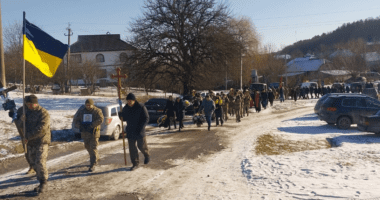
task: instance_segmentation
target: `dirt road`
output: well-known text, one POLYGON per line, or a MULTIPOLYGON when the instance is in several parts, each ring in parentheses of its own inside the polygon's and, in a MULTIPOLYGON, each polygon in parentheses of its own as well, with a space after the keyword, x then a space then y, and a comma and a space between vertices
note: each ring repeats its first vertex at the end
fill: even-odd
MULTIPOLYGON (((57 156, 48 160, 49 174, 49 192, 36 196, 31 190, 38 185, 34 176, 23 175, 27 169, 13 170, 0 175, 0 199, 23 199, 27 198, 38 199, 214 199, 221 196, 225 199, 248 199, 252 197, 242 174, 241 163, 245 150, 257 136, 274 128, 273 123, 312 112, 312 107, 302 107, 285 112, 264 112, 259 114, 253 113, 248 117, 244 117, 241 123, 236 123, 234 116, 222 127, 215 127, 214 123, 211 131, 207 131, 206 124, 199 128, 194 125, 187 124, 182 132, 164 130, 156 128, 147 138, 151 154, 151 162, 147 165, 141 164, 140 168, 133 172, 129 171, 130 164, 126 167, 123 159, 122 140, 103 144, 99 148, 101 159, 96 172, 91 173, 87 172, 89 163, 88 153, 82 149, 73 149, 72 153, 62 156, 57 156)), ((144 157, 140 155, 140 161, 144 157)))

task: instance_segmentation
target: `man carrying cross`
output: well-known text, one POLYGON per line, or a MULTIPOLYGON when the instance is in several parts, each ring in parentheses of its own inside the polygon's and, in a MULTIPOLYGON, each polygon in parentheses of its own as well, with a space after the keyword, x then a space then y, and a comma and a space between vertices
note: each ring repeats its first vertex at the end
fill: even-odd
POLYGON ((120 119, 127 122, 126 130, 128 142, 131 161, 133 165, 131 168, 131 171, 137 169, 139 166, 139 157, 137 148, 142 152, 145 158, 144 164, 148 164, 150 160, 150 156, 147 144, 145 128, 149 121, 149 117, 148 112, 145 106, 137 101, 134 94, 130 93, 126 97, 127 104, 119 114, 120 119), (137 142, 137 147, 136 146, 137 142))

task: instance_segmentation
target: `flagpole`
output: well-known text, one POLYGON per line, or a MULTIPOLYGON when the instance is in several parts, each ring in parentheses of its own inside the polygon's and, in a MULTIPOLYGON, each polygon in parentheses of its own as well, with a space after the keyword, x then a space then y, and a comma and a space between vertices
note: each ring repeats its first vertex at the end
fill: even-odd
MULTIPOLYGON (((26 135, 26 116, 25 105, 26 107, 25 100, 25 66, 25 56, 24 58, 25 52, 24 43, 25 43, 24 39, 26 32, 26 20, 25 18, 26 14, 24 10, 23 15, 23 115, 25 115, 25 120, 23 122, 23 132, 24 138, 21 139, 25 139, 26 135)), ((27 152, 27 147, 26 143, 22 142, 24 145, 24 150, 26 154, 27 152)))

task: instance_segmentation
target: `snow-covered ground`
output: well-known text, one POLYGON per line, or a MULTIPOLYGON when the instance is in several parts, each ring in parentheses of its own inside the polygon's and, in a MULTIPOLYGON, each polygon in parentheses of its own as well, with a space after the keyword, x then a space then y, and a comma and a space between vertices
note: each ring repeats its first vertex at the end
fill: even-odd
MULTIPOLYGON (((52 172, 50 176, 50 195, 56 199, 102 199, 106 198, 111 199, 118 194, 134 194, 143 199, 373 199, 380 198, 380 191, 377 187, 380 183, 380 137, 371 133, 357 131, 355 124, 350 130, 340 130, 318 119, 312 111, 317 99, 310 100, 288 101, 280 104, 277 100, 274 106, 259 113, 253 113, 253 108, 249 117, 244 117, 241 123, 236 123, 234 117, 227 121, 223 127, 211 127, 216 131, 216 135, 226 140, 225 148, 206 156, 200 153, 195 160, 184 157, 169 157, 162 160, 153 157, 151 164, 162 163, 156 167, 144 167, 130 173, 124 167, 113 164, 104 164, 99 167, 97 173, 90 176, 85 173, 74 171, 75 168, 64 168, 65 164, 77 165, 87 159, 87 154, 84 150, 48 161, 49 168, 52 172), (160 167, 163 163, 168 164, 172 167, 160 167), (63 168, 64 173, 53 172, 63 168), (85 195, 91 193, 91 197, 85 195)), ((179 142, 187 142, 187 137, 175 138, 176 133, 156 128, 148 132, 148 142, 152 153, 165 149, 162 154, 180 150, 179 142)), ((31 189, 37 182, 28 180, 17 185, 17 180, 23 180, 23 174, 27 169, 6 173, 0 177, 0 188, 4 187, 0 195, 11 194, 31 189)), ((121 141, 100 145, 101 160, 111 159, 115 154, 122 155, 121 141)), ((185 124, 185 135, 199 134, 210 137, 204 126, 198 129, 195 125, 185 124)), ((51 113, 57 112, 57 120, 71 114, 51 109, 51 113)), ((187 151, 208 146, 202 146, 202 138, 187 151)), ((84 99, 70 97, 71 101, 84 101, 84 99)), ((0 120, 10 119, 3 117, 4 113, 0 113, 0 120)), ((60 125, 60 129, 65 129, 65 125, 60 125)), ((2 126, 0 131, 6 131, 2 126)))

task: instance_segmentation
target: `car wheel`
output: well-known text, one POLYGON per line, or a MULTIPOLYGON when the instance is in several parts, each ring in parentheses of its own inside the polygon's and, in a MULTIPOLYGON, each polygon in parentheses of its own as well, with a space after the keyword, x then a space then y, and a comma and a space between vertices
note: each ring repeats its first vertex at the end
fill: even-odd
POLYGON ((81 139, 81 133, 75 133, 75 138, 77 139, 81 139))
POLYGON ((341 117, 340 117, 337 122, 337 125, 339 129, 343 129, 345 130, 349 128, 350 128, 351 124, 351 119, 349 117, 345 116, 341 117))
POLYGON ((114 130, 112 134, 113 141, 114 140, 118 140, 120 136, 120 128, 118 125, 114 130))

